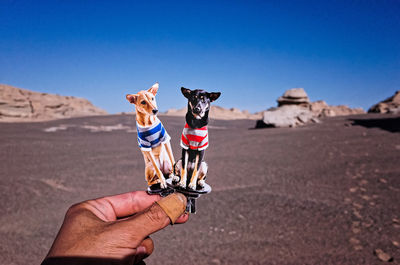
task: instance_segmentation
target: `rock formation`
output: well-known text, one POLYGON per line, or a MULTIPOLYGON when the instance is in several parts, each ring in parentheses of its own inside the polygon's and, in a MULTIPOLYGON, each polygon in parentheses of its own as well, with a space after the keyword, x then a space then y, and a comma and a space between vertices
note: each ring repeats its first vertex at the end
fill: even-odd
POLYGON ((373 113, 391 113, 395 114, 400 113, 400 90, 397 90, 393 96, 386 99, 372 106, 368 111, 368 112, 373 113))
POLYGON ((323 117, 342 116, 360 114, 362 114, 366 112, 361 108, 351 108, 347 106, 343 105, 333 106, 328 105, 325 101, 320 100, 310 103, 310 110, 318 117, 323 117))
POLYGON ((311 102, 303 88, 294 88, 286 91, 283 96, 279 97, 277 100, 278 104, 278 108, 271 109, 263 112, 263 118, 257 121, 256 128, 271 127, 296 127, 311 122, 319 122, 318 118, 330 116, 339 116, 365 113, 363 109, 359 108, 353 109, 343 105, 335 106, 329 106, 326 102, 322 101, 311 102))
POLYGON ((273 127, 296 127, 303 124, 311 122, 320 122, 310 110, 309 108, 297 105, 288 104, 290 105, 284 105, 273 110, 264 111, 262 120, 257 121, 256 128, 273 127))
POLYGON ((304 90, 303 88, 295 88, 285 91, 284 95, 278 98, 277 100, 278 104, 278 107, 285 105, 294 105, 303 106, 307 107, 308 106, 310 102, 308 96, 304 90))
MULTIPOLYGON (((261 118, 261 113, 257 113, 253 114, 249 113, 247 110, 243 110, 243 111, 237 108, 235 108, 227 109, 222 107, 216 106, 211 106, 210 113, 210 118, 215 119, 229 120, 240 119, 252 119, 256 120, 261 118)), ((184 108, 178 109, 170 109, 164 113, 162 113, 162 114, 170 116, 185 116, 187 109, 185 106, 184 108)))
POLYGON ((0 84, 0 121, 18 122, 19 121, 41 121, 64 118, 84 116, 101 115, 107 114, 107 112, 94 106, 86 99, 69 96, 62 96, 44 93, 40 93, 14 87, 8 85, 0 84))

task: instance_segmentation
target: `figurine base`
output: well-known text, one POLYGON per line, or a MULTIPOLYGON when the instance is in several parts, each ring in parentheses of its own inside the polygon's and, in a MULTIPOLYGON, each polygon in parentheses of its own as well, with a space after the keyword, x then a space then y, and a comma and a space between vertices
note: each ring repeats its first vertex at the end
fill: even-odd
POLYGON ((173 183, 172 179, 169 179, 166 181, 168 186, 169 187, 173 189, 177 192, 181 193, 185 195, 187 199, 186 212, 192 213, 196 213, 196 199, 200 197, 202 194, 206 194, 211 192, 212 189, 211 186, 205 183, 204 187, 201 189, 194 190, 185 188, 183 188, 173 183))
POLYGON ((174 193, 174 189, 173 189, 169 187, 162 189, 159 184, 155 184, 153 185, 148 187, 147 189, 147 193, 150 195, 160 195, 161 197, 165 197, 169 195, 170 194, 174 193))

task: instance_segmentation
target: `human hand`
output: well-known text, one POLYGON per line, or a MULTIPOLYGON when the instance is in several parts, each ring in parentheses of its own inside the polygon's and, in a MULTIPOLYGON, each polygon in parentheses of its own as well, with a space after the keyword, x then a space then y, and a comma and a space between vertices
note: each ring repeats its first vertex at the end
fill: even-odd
POLYGON ((46 258, 42 264, 90 264, 90 260, 97 264, 137 264, 152 253, 154 245, 149 235, 167 226, 170 222, 183 223, 188 220, 188 214, 184 212, 187 200, 183 194, 175 193, 164 198, 157 195, 149 195, 142 190, 128 193, 86 201, 72 206, 67 212, 64 221, 56 238, 46 258))

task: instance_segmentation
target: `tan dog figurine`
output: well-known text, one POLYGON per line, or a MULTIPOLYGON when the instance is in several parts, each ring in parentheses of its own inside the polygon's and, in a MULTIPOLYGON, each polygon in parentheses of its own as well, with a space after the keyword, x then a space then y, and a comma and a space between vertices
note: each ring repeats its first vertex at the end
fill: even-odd
POLYGON ((126 99, 131 103, 135 105, 136 113, 136 124, 138 135, 138 144, 144 157, 145 165, 145 176, 150 190, 167 189, 166 179, 172 175, 172 169, 175 162, 170 142, 170 137, 161 122, 156 116, 158 112, 157 105, 155 97, 159 88, 159 84, 155 83, 150 89, 141 91, 136 94, 127 94, 126 99))

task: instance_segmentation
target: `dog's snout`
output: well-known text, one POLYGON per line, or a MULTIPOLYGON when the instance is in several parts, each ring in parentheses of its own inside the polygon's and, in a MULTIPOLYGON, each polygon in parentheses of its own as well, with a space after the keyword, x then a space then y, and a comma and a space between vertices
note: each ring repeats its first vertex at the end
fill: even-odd
POLYGON ((198 107, 195 107, 193 110, 194 113, 199 114, 201 111, 202 110, 198 107))
POLYGON ((154 109, 152 110, 153 114, 157 114, 158 113, 158 109, 154 109))

